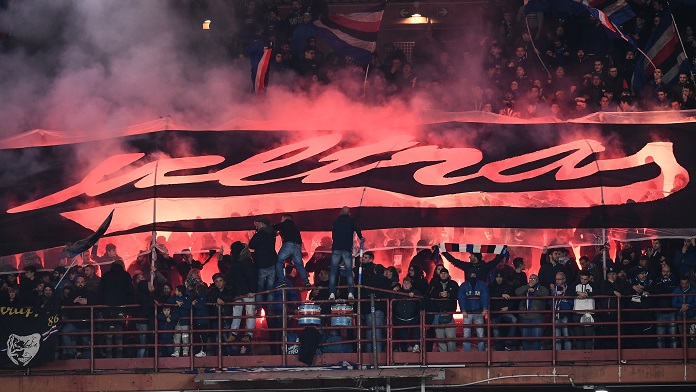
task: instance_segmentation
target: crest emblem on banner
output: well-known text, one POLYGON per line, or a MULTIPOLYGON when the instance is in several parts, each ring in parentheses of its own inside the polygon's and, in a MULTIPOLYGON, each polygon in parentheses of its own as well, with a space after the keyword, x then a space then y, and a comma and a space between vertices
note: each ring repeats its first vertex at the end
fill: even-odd
POLYGON ((41 340, 41 334, 36 333, 26 336, 21 336, 14 334, 10 334, 7 343, 7 354, 10 359, 15 365, 26 366, 36 355, 39 351, 41 340))

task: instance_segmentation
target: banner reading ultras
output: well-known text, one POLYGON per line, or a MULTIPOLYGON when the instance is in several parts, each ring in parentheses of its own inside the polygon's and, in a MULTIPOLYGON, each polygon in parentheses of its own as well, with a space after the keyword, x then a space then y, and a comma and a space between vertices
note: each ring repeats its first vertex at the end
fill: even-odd
POLYGON ((531 125, 449 124, 429 129, 417 135, 381 132, 376 130, 367 137, 357 133, 322 132, 312 133, 237 131, 216 132, 168 131, 120 139, 118 151, 86 165, 79 155, 97 147, 91 143, 0 152, 18 155, 19 159, 2 159, 15 166, 23 165, 21 157, 31 153, 44 169, 24 175, 21 167, 9 168, 16 174, 6 186, 0 223, 5 253, 15 253, 42 233, 43 247, 63 245, 95 230, 112 209, 116 209, 109 233, 145 232, 153 229, 153 210, 158 230, 191 231, 247 230, 254 216, 292 212, 305 230, 327 230, 341 205, 358 208, 354 213, 363 229, 430 226, 550 228, 561 227, 636 227, 673 228, 692 227, 689 217, 694 207, 690 173, 696 170, 693 151, 696 140, 688 125, 619 125, 537 124, 531 125))
POLYGON ((43 363, 53 360, 57 344, 57 335, 59 318, 57 314, 40 314, 28 307, 22 308, 2 306, 0 310, 0 354, 0 368, 23 368, 34 367, 43 363))

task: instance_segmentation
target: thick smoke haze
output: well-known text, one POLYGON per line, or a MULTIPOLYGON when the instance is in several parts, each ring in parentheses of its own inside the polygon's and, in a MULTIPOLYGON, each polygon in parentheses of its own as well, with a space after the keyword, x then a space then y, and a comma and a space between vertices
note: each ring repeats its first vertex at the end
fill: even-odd
MULTIPOLYGON (((406 106, 371 108, 352 102, 338 91, 325 91, 310 97, 300 97, 288 90, 273 88, 262 102, 248 95, 251 86, 248 61, 233 59, 226 55, 225 39, 213 30, 202 31, 199 20, 194 20, 186 7, 172 1, 63 0, 51 1, 30 0, 12 3, 12 8, 2 14, 2 29, 11 33, 13 39, 22 44, 2 55, 0 63, 0 93, 2 97, 0 137, 4 138, 34 129, 85 131, 119 130, 131 125, 169 116, 177 127, 210 128, 222 129, 226 126, 269 129, 268 121, 280 128, 292 129, 323 128, 355 128, 356 119, 377 121, 397 127, 414 124, 406 106), (254 126, 260 119, 263 125, 254 126)), ((213 28, 222 25, 226 33, 233 34, 235 27, 225 20, 232 20, 232 6, 212 1, 208 13, 215 15, 213 28)))

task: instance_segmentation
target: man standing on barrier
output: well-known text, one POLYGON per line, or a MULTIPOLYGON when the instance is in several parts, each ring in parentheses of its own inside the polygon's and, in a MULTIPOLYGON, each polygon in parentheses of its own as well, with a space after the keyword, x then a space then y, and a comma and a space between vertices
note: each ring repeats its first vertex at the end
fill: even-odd
POLYGON ((306 287, 310 288, 311 286, 309 279, 302 260, 302 240, 300 231, 290 214, 284 214, 280 222, 272 227, 279 232, 282 240, 282 245, 278 253, 278 259, 276 265, 276 278, 280 281, 276 287, 283 287, 286 285, 285 272, 285 261, 290 258, 295 268, 299 274, 306 287))
POLYGON ((350 216, 350 207, 344 206, 341 210, 339 217, 333 222, 332 231, 332 238, 333 242, 332 246, 331 269, 329 283, 330 299, 336 299, 336 283, 338 278, 339 266, 343 261, 347 272, 347 283, 349 287, 348 299, 354 299, 353 276, 351 272, 353 268, 353 257, 352 253, 353 245, 353 233, 356 233, 361 242, 366 241, 355 221, 350 216))

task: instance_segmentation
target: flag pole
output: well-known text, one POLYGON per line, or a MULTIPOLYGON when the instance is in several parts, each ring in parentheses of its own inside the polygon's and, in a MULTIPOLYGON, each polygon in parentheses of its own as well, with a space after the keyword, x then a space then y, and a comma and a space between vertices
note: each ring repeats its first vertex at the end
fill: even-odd
MULTIPOLYGON (((670 5, 668 1, 667 3, 669 10, 670 14, 676 34, 678 38, 684 54, 684 55, 688 65, 689 64, 689 60, 687 52, 683 43, 683 41, 677 25, 672 11, 671 4, 670 5)), ((688 68, 691 75, 692 79, 694 79, 694 74, 690 66, 688 68)))
MULTIPOLYGON (((157 258, 156 247, 156 210, 157 188, 157 181, 158 167, 159 161, 157 161, 155 167, 154 175, 153 192, 153 222, 151 244, 151 272, 156 271, 155 263, 157 258)), ((150 272, 150 283, 154 285, 154 274, 150 272)))
POLYGON ((363 86, 363 95, 367 94, 366 93, 366 88, 367 84, 368 76, 370 65, 370 63, 368 63, 366 69, 366 71, 363 86))
POLYGON ((551 74, 541 57, 533 41, 531 31, 528 22, 528 15, 525 15, 525 22, 528 33, 530 37, 530 41, 534 50, 534 51, 537 56, 543 67, 547 73, 548 78, 551 78, 551 74))

